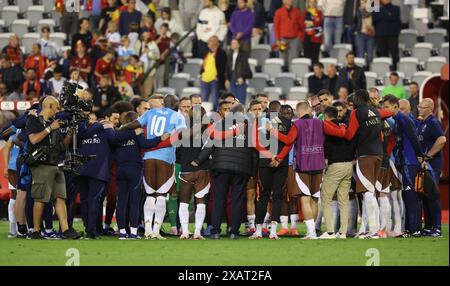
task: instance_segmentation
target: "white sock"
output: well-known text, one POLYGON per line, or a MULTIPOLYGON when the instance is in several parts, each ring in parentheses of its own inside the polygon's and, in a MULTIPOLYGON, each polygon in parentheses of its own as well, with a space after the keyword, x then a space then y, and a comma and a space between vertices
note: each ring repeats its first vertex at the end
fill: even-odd
POLYGON ((248 224, 249 228, 255 228, 255 223, 256 215, 252 214, 254 215, 247 215, 248 224))
POLYGON ((317 235, 316 234, 315 228, 315 224, 314 219, 310 219, 308 220, 304 220, 304 222, 307 228, 307 234, 313 236, 317 235))
POLYGON ((273 236, 275 236, 277 232, 277 227, 278 223, 276 221, 272 221, 271 223, 271 227, 270 234, 273 236))
POLYGON ((178 214, 179 216, 180 222, 182 229, 182 234, 184 235, 188 235, 189 233, 189 228, 188 230, 189 222, 189 212, 188 207, 189 209, 189 204, 185 203, 180 203, 178 214))
POLYGON ((348 234, 354 234, 356 230, 355 228, 358 212, 357 213, 357 208, 356 199, 351 199, 353 200, 349 200, 348 211, 348 234))
POLYGON ((267 212, 266 213, 263 224, 263 228, 267 228, 268 223, 270 223, 270 214, 271 213, 267 212))
POLYGON ((144 204, 144 215, 145 229, 145 233, 147 234, 151 234, 152 232, 153 219, 156 208, 155 204, 156 200, 155 198, 151 196, 147 196, 147 198, 144 204))
POLYGON ((257 224, 256 227, 256 232, 254 232, 258 235, 262 236, 262 231, 263 225, 261 224, 257 224))
POLYGON ((332 214, 334 230, 334 233, 337 233, 339 230, 339 212, 338 201, 332 200, 331 205, 332 214))
POLYGON ((297 214, 292 214, 290 215, 291 225, 291 229, 297 229, 297 224, 299 219, 299 215, 297 214))
POLYGON ((130 227, 130 233, 134 235, 137 235, 137 228, 133 227, 130 227))
POLYGON ((8 205, 8 211, 9 229, 10 227, 9 233, 13 234, 13 235, 17 234, 17 222, 16 217, 14 211, 15 205, 15 201, 14 199, 10 199, 8 205))
POLYGON ((366 208, 366 212, 367 222, 369 229, 369 234, 375 234, 378 232, 377 223, 377 212, 379 212, 378 204, 377 203, 374 193, 369 192, 365 192, 363 196, 364 196, 363 202, 366 208))
POLYGON ((375 195, 375 199, 377 206, 377 207, 375 211, 376 224, 376 228, 378 232, 381 228, 380 227, 380 209, 378 201, 375 195))
POLYGON ((281 226, 283 229, 288 229, 288 221, 289 217, 287 216, 280 216, 280 220, 281 226))
POLYGON ((392 231, 398 234, 402 232, 402 221, 401 206, 401 202, 399 201, 399 197, 398 193, 402 191, 400 190, 395 190, 391 192, 390 201, 391 199, 392 213, 392 231))
POLYGON ((380 230, 388 230, 387 226, 391 216, 391 208, 389 200, 389 197, 383 196, 385 197, 379 197, 378 200, 380 208, 380 230))
POLYGON ((367 231, 367 221, 366 208, 364 204, 365 203, 362 203, 361 218, 361 223, 359 231, 359 233, 366 233, 367 231))
POLYGON ((195 230, 194 234, 199 236, 200 234, 201 236, 201 230, 203 226, 204 221, 206 216, 206 205, 203 203, 199 204, 198 203, 196 207, 195 218, 195 230))
POLYGON ((124 229, 119 229, 120 234, 126 234, 126 230, 124 229))
POLYGON ((398 193, 398 201, 400 206, 401 222, 401 231, 404 232, 405 230, 405 222, 406 218, 405 213, 405 204, 402 195, 402 190, 399 190, 398 193))
POLYGON ((156 198, 155 209, 155 219, 153 229, 153 233, 154 235, 158 235, 160 231, 161 226, 162 226, 166 211, 166 197, 164 196, 160 196, 156 198))

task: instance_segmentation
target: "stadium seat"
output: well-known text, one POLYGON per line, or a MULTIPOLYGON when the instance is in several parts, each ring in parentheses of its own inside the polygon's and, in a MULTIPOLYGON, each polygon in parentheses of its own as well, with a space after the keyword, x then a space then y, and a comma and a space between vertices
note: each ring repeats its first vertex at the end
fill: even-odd
POLYGON ((249 79, 249 86, 255 88, 256 92, 261 92, 267 87, 267 83, 270 79, 270 76, 264 73, 255 73, 251 79, 249 79))
POLYGON ((256 89, 252 87, 250 87, 248 86, 246 90, 247 93, 246 102, 241 103, 244 104, 246 104, 251 100, 252 96, 256 95, 256 89))
MULTIPOLYGON (((33 0, 15 0, 16 4, 19 6, 20 12, 21 13, 22 13, 26 12, 28 7, 30 7, 34 5, 33 0)), ((48 0, 43 0, 43 2, 47 1, 48 0)))
POLYGON ((425 35, 425 42, 431 43, 435 49, 439 49, 441 46, 445 41, 445 37, 447 33, 445 29, 440 28, 436 28, 434 29, 430 29, 425 35))
POLYGON ((23 35, 22 40, 22 45, 24 46, 27 53, 31 51, 33 43, 34 44, 40 38, 40 34, 38 33, 27 33, 23 35))
POLYGON ((56 25, 56 23, 54 19, 42 19, 38 21, 36 32, 40 33, 43 26, 49 26, 50 28, 50 32, 54 32, 54 28, 56 25))
POLYGON ((208 102, 207 100, 207 102, 203 101, 202 103, 202 107, 206 110, 206 112, 210 113, 209 112, 213 111, 214 107, 212 102, 208 102))
POLYGON ((402 29, 399 36, 399 43, 404 45, 404 48, 407 50, 411 51, 414 47, 414 46, 417 42, 417 38, 419 35, 418 31, 414 29, 402 29))
POLYGON ((0 10, 1 12, 2 8, 9 5, 8 2, 9 1, 5 1, 3 0, 1 1, 0 2, 0 10))
POLYGON ((284 60, 279 58, 269 58, 271 59, 266 59, 266 60, 263 67, 263 72, 269 75, 271 79, 275 78, 278 74, 282 72, 282 68, 284 64, 284 60))
POLYGON ((187 59, 186 63, 183 66, 183 73, 187 73, 190 75, 190 79, 193 80, 197 79, 199 77, 201 69, 203 64, 203 60, 201 59, 196 58, 194 59, 187 59))
POLYGON ((27 19, 15 19, 11 25, 11 29, 10 30, 11 32, 16 34, 20 37, 25 34, 28 33, 28 30, 30 26, 30 21, 27 19))
POLYGON ((14 33, 0 33, 0 50, 8 44, 10 36, 14 35, 12 34, 14 33))
POLYGON ((186 73, 176 73, 178 74, 174 74, 169 80, 169 86, 174 89, 175 89, 177 95, 182 94, 183 89, 189 86, 190 74, 186 73))
POLYGON ((55 32, 50 34, 50 39, 55 42, 58 46, 64 46, 64 42, 66 39, 67 38, 66 33, 59 32, 55 32))
POLYGON ((365 67, 366 65, 366 60, 365 58, 355 57, 355 64, 360 67, 365 67))
POLYGON ((426 70, 431 72, 434 73, 440 73, 443 65, 446 64, 447 60, 445 57, 441 56, 437 56, 435 57, 431 57, 427 60, 426 65, 426 70))
MULTIPOLYGON (((180 47, 183 52, 184 56, 187 57, 192 56, 192 50, 193 46, 194 36, 193 34, 190 34, 187 39, 180 43, 180 47)), ((184 35, 188 32, 186 32, 182 34, 184 35)))
POLYGON ((62 53, 63 52, 67 51, 71 49, 71 46, 62 46, 61 49, 62 53))
POLYGON ((46 0, 42 1, 42 3, 43 7, 44 5, 44 9, 45 13, 48 13, 52 11, 53 9, 54 11, 55 5, 55 0, 46 0))
POLYGON ((196 87, 185 87, 187 88, 183 88, 181 95, 181 97, 188 97, 193 94, 200 94, 200 88, 196 87))
POLYGON ((310 72, 310 68, 312 64, 312 60, 308 58, 295 58, 294 60, 293 58, 290 68, 291 68, 291 72, 295 73, 295 75, 299 78, 300 78, 305 74, 310 72))
POLYGON ((45 6, 29 6, 26 11, 26 18, 30 20, 32 26, 36 26, 38 24, 39 20, 43 19, 44 7, 45 6))
POLYGON ((345 63, 346 61, 346 54, 351 51, 352 51, 352 45, 350 44, 335 44, 331 50, 330 52, 330 56, 337 59, 338 63, 345 63))
MULTIPOLYGON (((170 94, 174 95, 177 94, 176 91, 176 89, 171 87, 161 87, 157 89, 156 88, 156 93, 167 94, 165 95, 170 94)), ((179 94, 181 94, 180 92, 179 94)))
POLYGON ((248 62, 250 66, 250 68, 253 74, 257 73, 256 72, 256 67, 258 66, 258 62, 257 59, 250 58, 249 57, 248 62))
POLYGON ((250 57, 253 58, 257 59, 259 67, 260 65, 261 67, 270 56, 271 49, 270 45, 259 45, 257 46, 252 48, 251 52, 250 57))
POLYGON ((382 76, 388 72, 390 71, 390 67, 392 64, 392 58, 386 57, 376 57, 378 58, 374 58, 371 65, 370 66, 370 70, 376 73, 378 77, 382 76))
POLYGON ((419 85, 420 86, 422 85, 426 78, 427 79, 430 75, 431 77, 432 73, 428 71, 420 71, 418 72, 417 72, 413 75, 412 80, 413 81, 417 82, 419 85))
POLYGON ((323 64, 324 66, 324 74, 327 74, 327 69, 330 64, 331 64, 337 65, 338 64, 338 60, 335 58, 323 58, 319 59, 319 62, 323 64))
POLYGON ((369 88, 374 87, 376 86, 377 74, 378 73, 366 71, 365 74, 367 86, 369 88))
POLYGON ((447 43, 443 43, 440 49, 440 55, 446 57, 447 61, 449 60, 449 42, 445 42, 447 43))
POLYGON ((292 87, 289 92, 287 98, 289 100, 304 100, 307 98, 308 90, 307 88, 302 86, 303 87, 292 87))
POLYGON ((19 9, 19 7, 17 6, 4 6, 2 9, 1 16, 0 18, 4 20, 5 22, 5 26, 9 27, 12 23, 14 20, 18 19, 19 9))
POLYGON ((414 75, 413 74, 417 71, 417 65, 419 64, 419 60, 417 58, 413 57, 403 57, 405 58, 400 58, 400 63, 399 61, 397 69, 405 74, 405 77, 410 78, 414 75))
POLYGON ((282 89, 279 87, 265 87, 263 91, 267 96, 268 94, 268 99, 271 101, 275 100, 279 100, 281 95, 282 95, 282 89))
POLYGON ((431 51, 433 47, 434 46, 430 43, 418 43, 414 46, 412 54, 413 56, 418 58, 420 63, 425 63, 427 60, 431 55, 431 51))
POLYGON ((288 94, 291 88, 295 86, 296 75, 293 73, 279 73, 275 78, 275 86, 280 87, 281 87, 283 94, 288 94))
POLYGON ((303 78, 302 79, 302 86, 307 87, 308 87, 308 78, 312 75, 314 74, 311 72, 312 73, 308 73, 304 74, 303 78))

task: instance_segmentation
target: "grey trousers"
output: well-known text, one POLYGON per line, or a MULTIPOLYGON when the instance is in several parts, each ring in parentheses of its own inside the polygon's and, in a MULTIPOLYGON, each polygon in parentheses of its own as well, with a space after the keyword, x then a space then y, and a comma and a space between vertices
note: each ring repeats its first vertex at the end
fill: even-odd
POLYGON ((292 38, 294 39, 281 39, 281 41, 283 41, 287 43, 287 48, 285 52, 280 52, 280 58, 284 59, 285 65, 285 66, 289 68, 293 59, 299 57, 299 55, 302 45, 301 41, 297 38, 292 38))

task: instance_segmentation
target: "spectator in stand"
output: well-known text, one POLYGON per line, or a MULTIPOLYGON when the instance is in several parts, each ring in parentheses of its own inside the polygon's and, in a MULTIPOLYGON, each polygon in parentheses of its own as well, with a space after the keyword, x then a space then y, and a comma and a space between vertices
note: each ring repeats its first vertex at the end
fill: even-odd
POLYGON ((99 26, 99 24, 101 17, 103 5, 104 0, 84 0, 84 6, 89 13, 89 20, 91 24, 91 28, 96 30, 99 26))
POLYGON ((345 4, 345 0, 322 0, 322 6, 324 17, 324 54, 326 58, 329 54, 333 46, 333 45, 341 43, 341 39, 343 32, 343 17, 345 4))
POLYGON ((230 0, 218 0, 217 3, 218 8, 224 13, 225 17, 226 23, 230 23, 231 17, 233 12, 235 11, 236 7, 234 4, 230 3, 230 0))
POLYGON ((121 37, 118 31, 118 27, 116 22, 111 20, 111 21, 108 22, 105 36, 108 42, 108 45, 112 48, 116 49, 117 50, 119 46, 121 41, 121 37))
POLYGON ((401 28, 400 7, 393 5, 391 0, 381 0, 381 6, 378 13, 377 11, 372 12, 372 17, 373 23, 375 27, 375 35, 377 50, 377 57, 391 57, 393 61, 393 70, 396 70, 396 67, 399 60, 399 51, 398 46, 399 36, 401 28))
POLYGON ((237 0, 238 8, 232 14, 230 21, 229 27, 232 34, 232 39, 238 39, 241 50, 250 53, 251 51, 251 42, 252 32, 254 25, 255 20, 255 16, 251 9, 250 10, 247 4, 247 0, 237 0))
POLYGON ((302 27, 303 19, 302 15, 299 9, 293 7, 293 0, 283 0, 284 5, 275 12, 274 21, 274 28, 276 44, 280 52, 280 57, 284 60, 286 68, 290 66, 292 59, 297 58, 301 49, 301 43, 300 39, 304 37, 303 34, 304 32, 302 27))
POLYGON ((324 67, 322 63, 318 62, 313 65, 313 75, 309 76, 308 81, 308 92, 313 94, 317 94, 320 90, 326 89, 325 88, 328 84, 328 78, 324 73, 324 67))
POLYGON ((409 88, 410 94, 409 101, 411 109, 411 111, 415 118, 417 118, 419 114, 418 112, 419 98, 420 98, 419 93, 419 86, 417 82, 412 82, 409 84, 409 88))
POLYGON ((329 64, 327 67, 327 74, 328 80, 324 86, 324 89, 327 89, 333 95, 334 99, 338 99, 339 84, 339 80, 337 72, 337 66, 333 64, 329 64))
POLYGON ((84 89, 87 89, 88 87, 87 83, 80 77, 80 71, 79 73, 78 69, 73 69, 70 73, 70 78, 69 82, 72 83, 76 83, 84 89))
POLYGON ((321 11, 317 9, 317 5, 316 0, 308 0, 308 8, 304 11, 303 16, 303 23, 305 31, 303 39, 304 53, 304 57, 311 59, 312 63, 316 63, 319 59, 320 47, 322 43, 323 39, 323 15, 321 11))
POLYGON ((153 16, 145 15, 142 19, 142 32, 146 30, 149 34, 149 39, 154 40, 156 40, 158 37, 158 32, 155 27, 154 23, 155 23, 153 16))
POLYGON ((10 61, 15 65, 21 65, 23 60, 23 56, 22 52, 20 48, 20 40, 17 34, 12 34, 9 38, 8 46, 7 44, 2 50, 2 55, 6 55, 8 56, 10 61))
POLYGON ((139 39, 140 35, 140 27, 138 23, 131 23, 129 29, 128 37, 130 41, 130 46, 134 48, 136 44, 139 39))
POLYGON ((202 59, 208 54, 208 41, 212 36, 216 36, 219 41, 223 42, 227 33, 227 23, 225 18, 225 14, 215 5, 213 0, 203 0, 204 9, 200 12, 198 21, 196 29, 197 40, 197 47, 196 51, 195 56, 202 59))
POLYGON ((259 2, 255 0, 248 0, 247 3, 248 6, 252 11, 254 15, 255 19, 254 26, 252 31, 252 35, 251 46, 254 47, 260 43, 260 39, 263 37, 264 33, 265 26, 266 20, 266 12, 263 5, 259 2))
POLYGON ((92 48, 91 57, 93 61, 93 69, 95 69, 95 65, 98 60, 106 54, 106 50, 108 49, 108 44, 107 40, 104 36, 100 36, 96 41, 92 48))
POLYGON ((0 83, 0 94, 3 101, 16 101, 25 100, 25 97, 23 93, 20 93, 16 90, 10 92, 8 91, 5 83, 0 83))
POLYGON ((99 84, 95 92, 93 99, 94 104, 92 109, 99 118, 104 118, 104 112, 113 104, 117 101, 121 100, 121 96, 116 88, 112 86, 108 75, 103 75, 100 79, 99 84))
POLYGON ((117 5, 116 6, 117 2, 116 0, 107 0, 107 7, 103 8, 101 13, 99 25, 99 28, 102 33, 105 33, 107 29, 107 25, 110 21, 114 21, 117 25, 118 23, 120 14, 119 9, 117 5))
POLYGON ((150 38, 150 32, 144 30, 142 34, 142 39, 140 42, 140 46, 139 50, 140 60, 144 65, 144 72, 148 74, 143 83, 140 87, 141 88, 140 93, 144 98, 148 98, 152 94, 153 88, 153 79, 156 72, 156 68, 150 71, 149 70, 160 58, 160 52, 157 44, 154 40, 150 38))
POLYGON ((124 72, 118 72, 117 74, 116 72, 117 83, 116 81, 116 86, 121 96, 122 100, 127 100, 127 101, 134 96, 134 92, 133 89, 130 84, 126 81, 125 77, 124 72))
POLYGON ((171 33, 175 33, 182 34, 183 30, 182 29, 182 24, 177 22, 175 18, 172 17, 171 9, 166 7, 162 9, 161 13, 161 17, 155 22, 155 26, 156 30, 160 30, 160 28, 163 23, 167 23, 169 27, 169 32, 170 30, 169 37, 171 33))
POLYGON ((53 61, 57 60, 59 58, 60 52, 60 48, 55 42, 50 40, 50 27, 48 26, 43 26, 41 29, 41 38, 36 42, 41 45, 41 50, 43 55, 49 59, 47 60, 53 61))
POLYGON ((119 31, 122 36, 127 35, 129 32, 129 26, 131 23, 135 23, 139 25, 141 22, 142 15, 141 12, 136 10, 136 1, 138 0, 128 0, 127 8, 126 10, 121 12, 120 14, 119 23, 119 31))
POLYGON ((343 36, 343 42, 346 43, 354 45, 355 39, 355 22, 356 10, 358 6, 358 4, 360 0, 346 0, 345 2, 343 18, 344 29, 343 36))
POLYGON ((70 70, 76 69, 80 69, 80 75, 83 80, 87 82, 90 78, 90 76, 92 69, 92 59, 90 55, 86 53, 86 49, 85 46, 82 41, 80 41, 75 44, 75 55, 71 58, 70 63, 70 70))
POLYGON ((107 76, 109 80, 110 80, 114 83, 116 81, 115 74, 115 54, 114 50, 110 49, 108 49, 105 55, 96 62, 95 71, 95 77, 97 82, 97 84, 102 77, 103 76, 107 76))
POLYGON ((210 100, 213 102, 215 111, 218 106, 219 91, 225 89, 226 70, 227 62, 227 56, 225 52, 220 48, 219 38, 217 36, 213 36, 208 40, 208 45, 210 52, 206 56, 201 70, 200 83, 202 101, 206 101, 210 100))
POLYGON ((386 95, 390 94, 394 96, 399 99, 407 99, 407 93, 402 83, 399 83, 400 79, 400 78, 397 72, 391 72, 390 76, 389 77, 390 85, 387 86, 383 88, 383 89, 381 94, 383 98, 386 95))
POLYGON ((180 12, 183 17, 183 25, 185 30, 189 30, 193 28, 197 23, 198 18, 199 14, 203 7, 202 5, 202 1, 196 0, 180 0, 179 3, 179 8, 180 12))
POLYGON ((46 84, 45 90, 45 94, 54 96, 58 98, 62 90, 63 85, 66 80, 67 79, 63 77, 63 71, 62 67, 58 65, 59 66, 56 66, 53 72, 53 77, 48 80, 46 84))
POLYGON ((157 40, 155 41, 158 47, 160 54, 160 59, 164 64, 158 68, 157 73, 157 86, 159 87, 166 86, 168 80, 169 64, 166 60, 169 55, 170 43, 170 38, 168 35, 169 31, 169 27, 167 23, 162 23, 160 30, 160 34, 157 40))
POLYGON ((340 88, 339 86, 338 96, 338 100, 346 103, 349 95, 348 89, 346 87, 342 86, 340 88))
POLYGON ((250 66, 248 62, 249 54, 247 51, 240 49, 240 44, 237 39, 233 39, 231 43, 231 49, 227 56, 227 76, 226 85, 242 104, 246 104, 247 94, 247 87, 246 80, 252 77, 252 72, 250 66))
POLYGON ((373 60, 374 47, 375 43, 375 30, 372 21, 372 13, 368 12, 366 8, 367 0, 360 0, 358 8, 356 11, 355 26, 355 42, 356 56, 361 58, 365 58, 368 66, 373 60))
POLYGON ((143 73, 143 69, 142 64, 139 60, 139 57, 135 55, 131 55, 130 58, 129 62, 126 66, 123 72, 124 77, 126 82, 130 85, 132 85, 134 81, 136 81, 143 73))
POLYGON ((92 38, 93 38, 92 34, 89 30, 89 19, 87 18, 84 18, 80 19, 79 27, 79 31, 75 34, 72 37, 72 50, 76 51, 75 50, 76 44, 80 41, 83 43, 88 53, 90 53, 90 51, 92 43, 92 38))
POLYGON ((68 11, 68 9, 64 9, 59 10, 61 14, 60 17, 61 27, 61 31, 65 33, 66 33, 68 42, 73 42, 72 36, 76 34, 78 30, 78 26, 80 13, 74 9, 72 10, 74 11, 68 11))
POLYGON ((31 68, 35 69, 36 73, 36 77, 39 79, 43 78, 45 69, 47 68, 47 59, 43 56, 41 52, 41 48, 40 44, 36 43, 35 42, 32 46, 32 50, 25 62, 24 69, 27 70, 31 68))
POLYGON ((24 81, 23 68, 19 65, 14 65, 12 61, 10 60, 9 56, 4 54, 0 62, 2 63, 1 70, 2 77, 5 84, 7 88, 8 93, 15 91, 19 90, 18 89, 24 81))
POLYGON ((35 69, 33 68, 29 68, 26 72, 26 80, 23 85, 23 93, 25 96, 26 100, 30 100, 36 98, 40 98, 43 94, 45 86, 44 87, 44 82, 37 77, 37 74, 35 69))
POLYGON ((363 69, 355 64, 355 53, 351 51, 346 54, 346 59, 347 63, 339 72, 339 86, 343 86, 347 88, 348 92, 351 93, 355 92, 361 89, 367 89, 366 77, 363 69))
POLYGON ((121 41, 121 43, 118 50, 118 62, 120 66, 125 67, 129 62, 129 58, 133 55, 135 54, 135 50, 133 46, 130 45, 130 41, 128 37, 129 36, 122 36, 121 41))

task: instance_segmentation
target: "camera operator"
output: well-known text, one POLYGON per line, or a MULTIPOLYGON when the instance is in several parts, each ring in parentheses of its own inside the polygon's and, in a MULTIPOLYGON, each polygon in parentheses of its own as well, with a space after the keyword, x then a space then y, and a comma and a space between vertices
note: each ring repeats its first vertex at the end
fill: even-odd
POLYGON ((29 152, 34 155, 43 151, 43 155, 32 164, 31 171, 33 178, 31 194, 35 202, 33 210, 34 230, 32 234, 32 239, 42 239, 40 227, 45 204, 55 200, 55 210, 59 220, 63 239, 79 239, 83 234, 68 227, 67 216, 67 211, 65 202, 66 196, 66 190, 64 174, 58 167, 59 154, 65 147, 69 143, 72 135, 70 130, 67 136, 63 139, 58 131, 61 125, 61 120, 56 120, 52 122, 52 119, 60 109, 59 101, 51 96, 47 96, 42 103, 42 108, 37 117, 33 116, 28 117, 26 127, 28 133, 29 145, 29 152))

